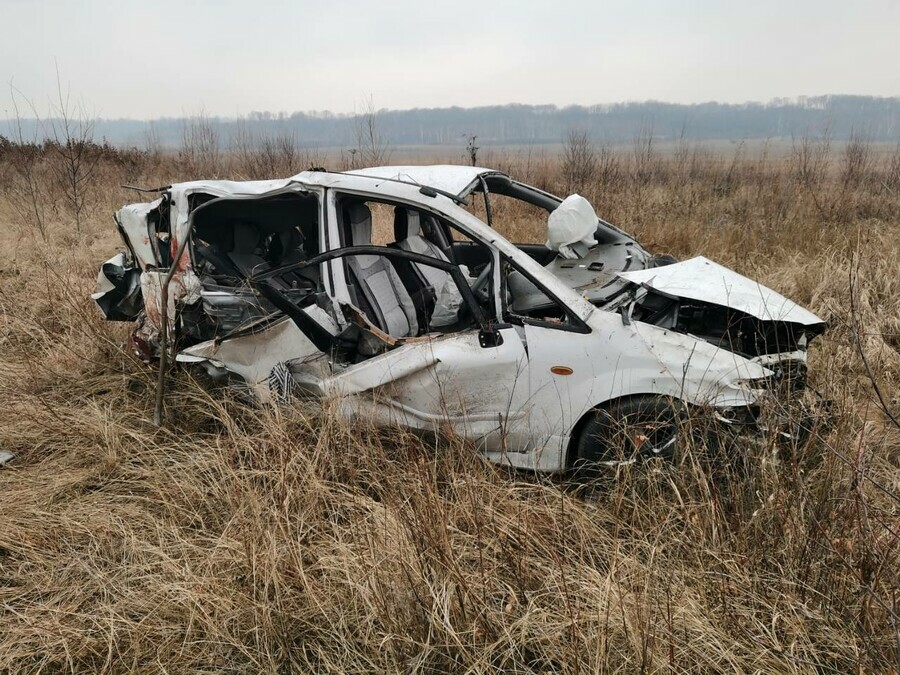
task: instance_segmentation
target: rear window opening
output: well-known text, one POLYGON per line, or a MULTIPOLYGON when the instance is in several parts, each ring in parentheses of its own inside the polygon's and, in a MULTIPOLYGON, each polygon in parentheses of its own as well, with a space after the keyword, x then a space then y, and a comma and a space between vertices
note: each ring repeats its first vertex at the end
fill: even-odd
MULTIPOLYGON (((202 283, 202 302, 197 306, 183 309, 183 331, 192 339, 203 340, 226 335, 277 311, 275 307, 251 288, 247 280, 274 268, 305 261, 320 254, 319 200, 315 195, 289 194, 256 199, 217 199, 212 195, 200 193, 191 196, 192 211, 204 204, 209 204, 195 213, 192 234, 194 268, 202 283)), ((273 285, 291 295, 300 296, 314 295, 321 292, 319 266, 311 266, 272 279, 273 285)))
POLYGON ((221 285, 230 286, 241 285, 243 279, 276 267, 303 261, 320 253, 319 201, 314 195, 292 194, 259 199, 231 199, 216 201, 196 214, 193 230, 195 265, 201 276, 205 274, 221 285))

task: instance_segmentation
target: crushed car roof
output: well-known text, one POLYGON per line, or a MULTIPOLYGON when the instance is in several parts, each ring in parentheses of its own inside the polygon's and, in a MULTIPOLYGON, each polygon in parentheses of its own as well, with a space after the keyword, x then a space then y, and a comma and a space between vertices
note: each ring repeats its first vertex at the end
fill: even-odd
POLYGON ((305 171, 285 179, 243 181, 221 180, 199 180, 172 184, 168 189, 174 193, 208 192, 221 196, 240 196, 261 195, 287 188, 293 184, 332 186, 341 182, 341 178, 384 179, 431 187, 455 195, 465 195, 481 176, 506 175, 496 169, 455 165, 401 165, 363 168, 345 172, 317 171, 305 171))
POLYGON ((435 188, 461 197, 468 193, 481 176, 503 173, 496 170, 481 167, 452 165, 431 165, 425 166, 399 165, 397 166, 385 166, 364 168, 347 172, 356 175, 404 181, 435 188))

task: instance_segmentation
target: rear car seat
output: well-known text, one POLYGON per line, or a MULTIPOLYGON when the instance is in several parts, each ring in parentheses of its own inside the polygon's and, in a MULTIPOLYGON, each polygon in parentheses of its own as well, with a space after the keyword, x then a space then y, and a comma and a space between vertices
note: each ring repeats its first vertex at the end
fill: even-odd
MULTIPOLYGON (((234 224, 234 247, 227 257, 245 278, 251 278, 268 270, 273 266, 267 258, 275 257, 275 265, 280 266, 302 261, 306 259, 306 255, 302 248, 303 239, 299 231, 293 227, 273 233, 270 244, 275 250, 271 254, 265 247, 259 231, 255 226, 241 222, 234 224)), ((275 286, 286 290, 296 288, 316 288, 318 280, 318 270, 313 267, 294 270, 270 279, 275 286)))

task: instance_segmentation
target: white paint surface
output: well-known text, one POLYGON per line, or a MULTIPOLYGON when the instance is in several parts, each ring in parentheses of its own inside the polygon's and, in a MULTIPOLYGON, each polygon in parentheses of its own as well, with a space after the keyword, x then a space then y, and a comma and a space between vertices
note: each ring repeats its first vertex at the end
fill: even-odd
POLYGON ((682 262, 661 267, 618 274, 623 278, 669 295, 701 301, 736 309, 766 321, 780 321, 811 325, 823 323, 822 319, 776 292, 702 256, 682 262))

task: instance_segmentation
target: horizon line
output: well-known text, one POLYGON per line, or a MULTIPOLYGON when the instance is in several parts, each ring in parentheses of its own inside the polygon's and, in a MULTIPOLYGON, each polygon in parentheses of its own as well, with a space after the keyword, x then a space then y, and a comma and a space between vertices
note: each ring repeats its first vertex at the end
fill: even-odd
MULTIPOLYGON (((768 107, 821 107, 822 102, 826 104, 832 99, 865 99, 883 101, 900 101, 900 95, 881 95, 831 93, 810 95, 801 94, 790 97, 773 97, 766 101, 748 100, 741 102, 725 102, 714 100, 706 100, 687 103, 681 103, 650 98, 588 104, 526 103, 513 102, 468 106, 457 105, 441 106, 418 106, 407 108, 381 108, 371 111, 377 114, 460 110, 469 111, 503 108, 526 108, 562 111, 580 109, 588 112, 609 110, 613 108, 653 104, 683 108, 707 106, 719 106, 729 108, 738 108, 751 106, 768 107)), ((210 113, 202 105, 198 111, 177 116, 137 117, 105 117, 100 114, 87 116, 97 121, 113 122, 120 121, 151 123, 157 121, 176 121, 200 118, 225 122, 255 119, 261 116, 268 121, 276 121, 296 116, 323 118, 351 119, 368 115, 370 111, 336 112, 328 109, 288 110, 253 110, 244 114, 230 115, 210 113)), ((59 119, 52 116, 43 117, 18 117, 22 121, 33 121, 59 119)), ((16 117, 4 117, 0 122, 14 121, 16 117)))

